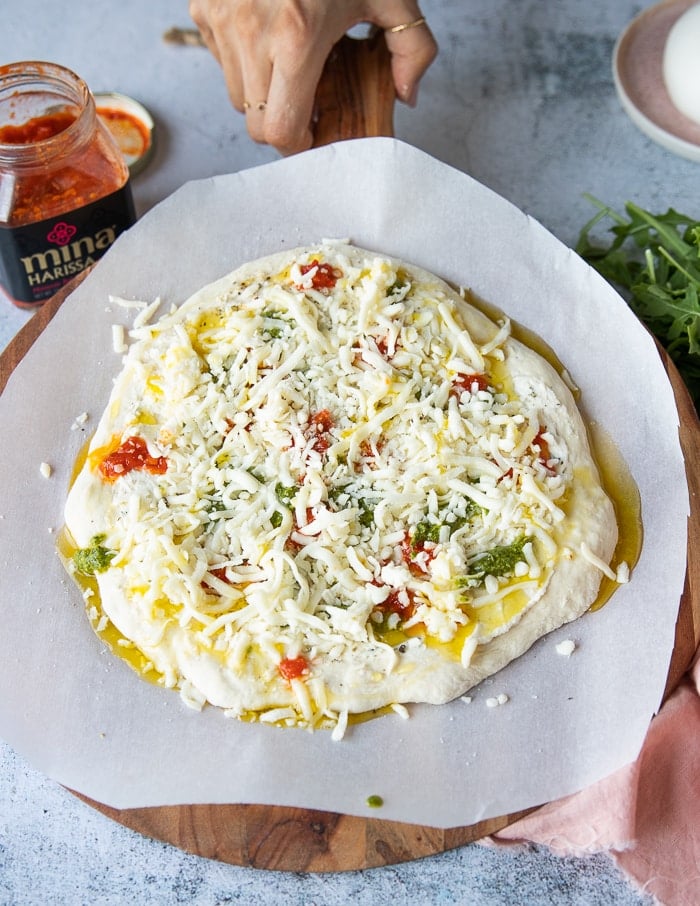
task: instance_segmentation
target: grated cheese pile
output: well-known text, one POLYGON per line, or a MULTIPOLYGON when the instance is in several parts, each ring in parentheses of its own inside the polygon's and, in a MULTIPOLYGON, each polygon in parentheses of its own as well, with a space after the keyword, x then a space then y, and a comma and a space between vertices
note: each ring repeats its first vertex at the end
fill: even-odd
POLYGON ((517 626, 546 593, 553 575, 574 560, 587 576, 585 607, 593 600, 601 574, 593 558, 607 566, 611 545, 601 543, 589 509, 579 516, 578 499, 590 500, 598 518, 611 522, 582 430, 546 363, 511 339, 508 322, 492 324, 435 277, 387 258, 335 242, 255 262, 200 292, 179 309, 131 331, 129 352, 66 508, 66 524, 78 547, 109 552, 95 572, 102 611, 166 687, 177 687, 190 705, 217 704, 231 715, 283 725, 345 729, 349 714, 410 701, 446 701, 461 694, 482 676, 472 672, 482 653, 517 626), (147 448, 135 466, 118 464, 106 479, 104 469, 130 438, 143 439, 147 448))

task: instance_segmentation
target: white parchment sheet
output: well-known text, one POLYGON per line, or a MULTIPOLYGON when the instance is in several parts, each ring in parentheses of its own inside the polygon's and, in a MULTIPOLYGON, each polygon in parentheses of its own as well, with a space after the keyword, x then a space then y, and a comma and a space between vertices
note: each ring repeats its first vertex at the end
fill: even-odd
POLYGON ((635 758, 663 692, 685 572, 687 491, 673 395, 656 349, 622 300, 601 278, 536 222, 465 175, 398 141, 373 138, 341 143, 247 171, 188 184, 149 213, 123 237, 68 300, 18 368, 0 399, 2 498, 0 502, 0 735, 40 771, 93 799, 117 808, 190 803, 258 803, 302 806, 444 827, 463 825, 538 804, 578 790, 635 758), (92 634, 80 593, 65 575, 55 548, 74 460, 100 416, 122 359, 112 349, 112 324, 130 325, 133 314, 108 303, 108 295, 175 303, 249 259, 328 237, 348 238, 359 245, 405 259, 471 289, 538 334, 555 349, 582 391, 582 409, 614 439, 638 483, 643 505, 644 548, 629 585, 621 587, 605 607, 539 641, 525 656, 473 691, 470 700, 439 707, 411 706, 409 721, 393 715, 351 728, 342 742, 332 742, 330 734, 239 723, 211 707, 200 714, 184 707, 177 693, 146 684, 92 634), (565 638, 577 642, 573 656, 561 657, 554 647, 565 638), (384 798, 382 811, 366 807, 370 793, 384 798), (508 703, 490 709, 487 698, 506 693, 508 703), (39 474, 42 461, 54 468, 49 479, 39 474))

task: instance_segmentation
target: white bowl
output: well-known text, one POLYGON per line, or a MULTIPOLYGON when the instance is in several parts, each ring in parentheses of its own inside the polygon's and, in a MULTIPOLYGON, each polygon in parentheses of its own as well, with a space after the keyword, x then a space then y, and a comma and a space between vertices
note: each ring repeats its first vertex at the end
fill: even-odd
POLYGON ((700 161, 700 126, 679 111, 671 101, 663 77, 663 55, 669 31, 678 18, 698 0, 664 0, 633 19, 617 40, 613 55, 613 72, 616 89, 623 108, 638 128, 650 138, 673 153, 693 161, 700 161))

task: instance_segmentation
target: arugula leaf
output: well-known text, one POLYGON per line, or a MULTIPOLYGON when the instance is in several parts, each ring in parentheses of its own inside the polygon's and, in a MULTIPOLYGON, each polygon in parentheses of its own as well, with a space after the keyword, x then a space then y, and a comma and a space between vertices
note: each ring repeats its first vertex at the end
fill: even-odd
POLYGON ((604 277, 625 292, 629 306, 665 348, 685 382, 696 407, 700 413, 700 221, 671 208, 664 214, 652 214, 630 201, 625 204, 625 217, 591 195, 585 195, 599 211, 582 229, 575 250, 604 277), (605 219, 613 221, 609 231, 613 237, 606 246, 591 240, 591 231, 605 219))

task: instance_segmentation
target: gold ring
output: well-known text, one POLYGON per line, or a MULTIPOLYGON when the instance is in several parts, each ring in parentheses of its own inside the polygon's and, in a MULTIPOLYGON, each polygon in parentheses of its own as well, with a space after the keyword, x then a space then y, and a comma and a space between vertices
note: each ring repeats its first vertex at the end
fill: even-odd
POLYGON ((244 100, 243 105, 243 109, 244 111, 248 111, 249 110, 251 106, 250 102, 244 100))
POLYGON ((422 16, 415 20, 386 29, 384 30, 388 33, 393 34, 397 34, 409 29, 426 24, 426 18, 422 16))

